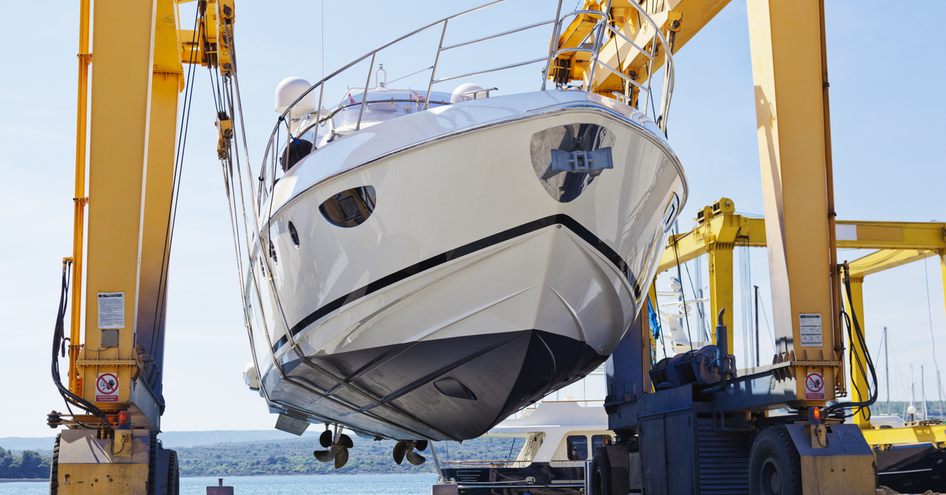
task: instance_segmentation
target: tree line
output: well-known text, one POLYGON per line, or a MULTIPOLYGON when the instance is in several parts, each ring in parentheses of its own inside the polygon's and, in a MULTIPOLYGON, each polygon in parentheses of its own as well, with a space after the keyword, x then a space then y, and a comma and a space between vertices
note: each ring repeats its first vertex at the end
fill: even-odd
POLYGON ((0 447, 0 478, 21 478, 25 479, 34 478, 48 478, 50 470, 50 458, 43 456, 36 452, 27 450, 17 454, 0 447))

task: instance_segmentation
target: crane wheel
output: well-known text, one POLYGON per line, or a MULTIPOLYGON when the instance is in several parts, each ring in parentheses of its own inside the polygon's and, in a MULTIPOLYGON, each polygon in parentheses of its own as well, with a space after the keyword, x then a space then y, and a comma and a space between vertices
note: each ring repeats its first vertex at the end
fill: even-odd
POLYGON ((180 495, 180 480, 179 482, 180 474, 180 468, 176 452, 175 450, 169 450, 168 469, 167 494, 170 495, 180 495))
POLYGON ((61 436, 57 434, 54 445, 50 465, 50 495, 57 495, 58 491, 58 467, 61 436))
POLYGON ((801 495, 801 471, 799 455, 787 429, 782 425, 766 427, 756 436, 751 449, 749 464, 749 492, 755 495, 801 495))
POLYGON ((597 495, 623 495, 628 492, 627 485, 628 472, 627 467, 627 450, 620 446, 608 446, 595 449, 590 468, 590 473, 585 474, 591 478, 592 494, 597 495))

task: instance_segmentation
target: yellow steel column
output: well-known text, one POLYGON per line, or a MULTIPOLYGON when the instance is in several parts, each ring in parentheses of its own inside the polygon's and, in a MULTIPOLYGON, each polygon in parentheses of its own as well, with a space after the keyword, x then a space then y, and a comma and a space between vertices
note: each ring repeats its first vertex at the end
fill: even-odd
POLYGON ((131 378, 136 371, 134 345, 143 196, 143 180, 147 162, 155 1, 96 0, 93 22, 93 44, 95 69, 92 74, 89 182, 88 255, 87 266, 85 336, 80 368, 83 378, 83 396, 106 411, 120 410, 129 399, 131 378), (118 381, 117 398, 96 391, 96 382, 100 373, 115 373, 118 381), (118 331, 117 346, 104 346, 102 326, 111 332, 118 331))
POLYGON ((946 251, 942 251, 939 253, 941 265, 941 272, 943 284, 944 294, 944 304, 946 304, 946 251))
POLYGON ((709 315, 712 343, 716 343, 715 329, 720 309, 724 309, 723 322, 727 329, 730 336, 726 350, 727 354, 733 354, 734 344, 732 336, 734 335, 733 322, 733 256, 734 244, 716 242, 707 247, 711 314, 709 315))
MULTIPOLYGON (((848 344, 853 358, 849 364, 852 387, 851 392, 851 398, 854 402, 867 400, 869 396, 866 365, 866 357, 864 351, 864 344, 859 338, 856 332, 852 332, 852 338, 848 344)), ((852 276, 850 280, 851 293, 850 298, 852 302, 847 309, 852 318, 856 317, 865 339, 866 339, 866 327, 864 315, 863 290, 864 277, 852 276)), ((864 409, 859 413, 852 420, 862 428, 870 428, 869 415, 868 410, 864 409)))
POLYGON ((826 67, 824 45, 823 7, 818 0, 748 0, 748 13, 753 76, 754 80, 766 231, 773 301, 773 316, 780 361, 813 361, 811 366, 799 362, 794 369, 796 397, 804 404, 820 405, 835 398, 836 386, 843 391, 843 384, 836 379, 837 367, 818 364, 841 359, 834 345, 839 331, 836 325, 836 308, 840 307, 836 274, 833 193, 831 169, 826 67))
POLYGON ((86 191, 86 175, 88 80, 90 58, 89 45, 90 0, 81 0, 80 8, 79 47, 78 56, 78 84, 77 101, 75 175, 73 249, 71 310, 68 381, 69 390, 76 394, 81 393, 82 386, 76 365, 79 357, 82 307, 83 257, 85 234, 85 210, 87 202, 86 191))
MULTIPOLYGON (((139 291, 135 330, 140 344, 145 350, 151 363, 158 368, 162 368, 167 277, 169 250, 169 225, 172 202, 178 101, 179 91, 183 84, 183 69, 180 58, 180 47, 176 6, 172 0, 157 0, 154 41, 148 140, 148 150, 140 233, 141 242, 138 281, 139 291)), ((151 385, 159 395, 162 387, 159 379, 151 385)))

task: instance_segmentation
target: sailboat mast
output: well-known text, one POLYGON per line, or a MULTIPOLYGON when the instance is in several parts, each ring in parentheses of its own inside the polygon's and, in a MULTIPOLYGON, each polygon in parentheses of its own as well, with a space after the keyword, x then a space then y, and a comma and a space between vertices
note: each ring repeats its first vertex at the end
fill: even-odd
POLYGON ((922 411, 923 419, 928 421, 928 414, 926 401, 925 388, 925 366, 921 365, 921 391, 922 411))
MULTIPOLYGON (((910 399, 909 406, 915 411, 915 388, 913 368, 913 364, 911 362, 910 367, 910 399)), ((913 419, 911 417, 911 422, 913 419)))
POLYGON ((941 420, 945 417, 944 415, 943 392, 939 368, 936 370, 937 380, 937 385, 939 404, 939 414, 941 420))
POLYGON ((887 410, 887 414, 891 414, 890 401, 890 387, 889 358, 889 342, 887 336, 887 329, 886 325, 883 329, 884 356, 885 368, 886 394, 887 410))

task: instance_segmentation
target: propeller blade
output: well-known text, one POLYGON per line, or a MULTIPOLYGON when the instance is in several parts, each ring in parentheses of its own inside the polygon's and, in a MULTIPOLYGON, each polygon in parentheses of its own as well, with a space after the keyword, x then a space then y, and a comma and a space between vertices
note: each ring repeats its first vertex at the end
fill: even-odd
POLYGON ((398 441, 395 445, 393 449, 393 457, 396 464, 400 465, 403 461, 408 452, 412 450, 413 446, 411 442, 405 441, 398 441))
POLYGON ((336 456, 334 452, 327 450, 317 450, 313 452, 314 457, 319 461, 326 463, 331 462, 336 456))
POLYGON ((338 444, 347 448, 353 448, 353 442, 351 438, 347 435, 345 434, 341 434, 338 441, 338 444))
POLYGON ((341 448, 337 453, 334 464, 335 469, 339 469, 343 467, 348 461, 349 457, 349 452, 347 448, 341 448))
POLYGON ((412 450, 407 453, 406 458, 412 465, 419 466, 425 463, 426 458, 413 450, 412 450))
POLYGON ((324 448, 328 448, 332 444, 333 436, 330 430, 327 429, 321 433, 319 437, 319 441, 320 445, 324 448))
POLYGON ((423 440, 419 440, 414 442, 415 448, 419 451, 423 451, 427 450, 428 446, 428 440, 424 439, 423 440))

